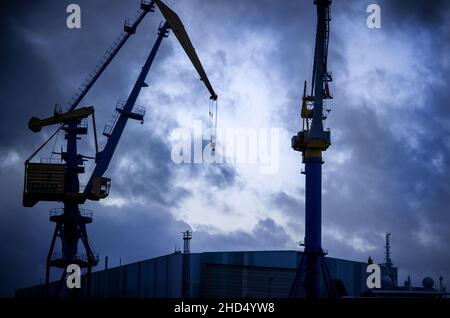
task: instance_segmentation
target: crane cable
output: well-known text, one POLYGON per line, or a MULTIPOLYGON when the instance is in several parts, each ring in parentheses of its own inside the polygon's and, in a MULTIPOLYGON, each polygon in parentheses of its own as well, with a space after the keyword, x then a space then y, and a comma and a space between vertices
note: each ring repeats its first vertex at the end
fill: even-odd
MULTIPOLYGON (((60 132, 64 125, 65 124, 60 124, 60 125, 49 137, 44 143, 33 152, 25 162, 25 166, 29 165, 28 164, 39 151, 48 144, 51 139, 56 136, 55 140, 50 157, 50 162, 57 142, 58 137, 58 133, 60 132)), ((99 151, 98 150, 98 145, 96 128, 95 117, 94 113, 92 113, 92 117, 94 132, 94 140, 96 152, 96 155, 99 151)))
POLYGON ((58 131, 55 138, 55 142, 54 142, 50 156, 49 164, 50 162, 51 164, 53 153, 54 155, 55 146, 56 148, 56 143, 57 143, 60 130, 58 130, 58 131))
POLYGON ((217 127, 218 109, 218 102, 217 98, 212 102, 215 103, 215 115, 214 132, 214 144, 212 146, 213 151, 215 151, 217 135, 217 127))
POLYGON ((216 141, 217 125, 217 116, 218 104, 217 99, 213 100, 214 99, 209 99, 209 110, 210 128, 211 134, 210 139, 211 151, 213 155, 215 152, 216 141))
POLYGON ((48 142, 60 131, 63 126, 63 124, 61 124, 56 130, 53 134, 51 134, 49 138, 38 148, 37 148, 25 162, 26 167, 28 163, 45 145, 47 145, 48 142))

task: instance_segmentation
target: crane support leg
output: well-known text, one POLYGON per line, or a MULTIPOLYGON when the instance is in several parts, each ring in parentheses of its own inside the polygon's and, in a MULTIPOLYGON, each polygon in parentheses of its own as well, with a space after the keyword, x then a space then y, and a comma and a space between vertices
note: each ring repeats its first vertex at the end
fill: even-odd
MULTIPOLYGON (((75 199, 68 198, 63 201, 64 207, 61 213, 50 216, 50 220, 56 224, 54 233, 47 258, 46 281, 47 288, 49 287, 50 271, 52 267, 58 268, 63 270, 60 280, 56 287, 55 296, 58 296, 64 279, 66 275, 65 271, 68 265, 73 264, 77 264, 81 269, 87 268, 89 274, 92 267, 98 263, 89 244, 86 228, 86 224, 92 222, 92 218, 81 214, 79 207, 79 202, 75 199), (86 255, 86 258, 78 253, 78 243, 81 238, 86 255), (55 245, 58 237, 60 239, 61 253, 54 253, 55 245)), ((78 176, 81 170, 80 168, 83 162, 82 157, 77 154, 77 145, 78 135, 80 132, 77 119, 71 119, 63 128, 67 142, 67 150, 63 157, 65 161, 65 191, 71 193, 78 193, 80 188, 78 176)))
POLYGON ((306 181, 305 190, 305 249, 302 253, 302 258, 299 265, 295 279, 290 291, 289 297, 294 298, 302 296, 309 298, 318 298, 322 296, 321 287, 321 276, 326 289, 327 296, 331 298, 337 297, 336 289, 325 260, 326 253, 322 250, 321 243, 322 201, 322 160, 321 151, 315 150, 306 150, 304 157, 306 181))
POLYGON ((305 195, 306 198, 305 203, 305 252, 308 256, 306 260, 306 270, 308 274, 306 280, 307 298, 318 298, 320 289, 319 282, 320 275, 318 258, 316 257, 321 251, 321 190, 322 158, 321 157, 305 157, 305 164, 306 184, 305 195))

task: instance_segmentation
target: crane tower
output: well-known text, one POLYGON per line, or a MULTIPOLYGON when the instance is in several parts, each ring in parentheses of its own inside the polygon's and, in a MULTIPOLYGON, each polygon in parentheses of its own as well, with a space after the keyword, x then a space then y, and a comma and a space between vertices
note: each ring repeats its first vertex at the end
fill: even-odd
POLYGON ((291 288, 289 296, 293 298, 301 296, 308 298, 317 298, 321 296, 321 282, 323 282, 330 297, 336 297, 336 289, 324 258, 326 254, 322 248, 321 241, 322 195, 322 154, 331 144, 329 130, 324 130, 323 122, 326 118, 324 110, 324 100, 332 98, 328 84, 332 79, 332 75, 327 69, 327 61, 330 24, 330 0, 314 0, 317 11, 317 23, 313 69, 311 87, 311 94, 307 94, 307 85, 305 81, 301 112, 301 116, 303 123, 303 128, 297 135, 293 136, 291 141, 293 149, 302 153, 302 160, 305 165, 304 173, 306 177, 305 188, 305 236, 304 249, 294 282, 291 288))

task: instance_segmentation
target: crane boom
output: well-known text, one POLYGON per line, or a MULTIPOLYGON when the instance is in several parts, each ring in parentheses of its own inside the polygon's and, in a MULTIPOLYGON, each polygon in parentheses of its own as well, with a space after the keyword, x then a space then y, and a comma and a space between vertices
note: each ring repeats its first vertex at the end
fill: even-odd
POLYGON ((331 1, 327 0, 317 0, 317 22, 315 48, 311 92, 314 97, 314 109, 311 129, 313 136, 322 137, 323 127, 323 100, 332 96, 329 96, 328 83, 331 80, 330 75, 327 71, 329 28, 330 15, 329 10, 331 1))
POLYGON ((166 20, 169 24, 175 35, 197 71, 201 79, 207 88, 211 95, 210 98, 213 100, 217 100, 217 95, 214 90, 210 82, 194 48, 187 33, 181 20, 176 13, 172 10, 160 0, 156 0, 156 3, 166 20))
POLYGON ((166 22, 159 30, 157 39, 147 59, 123 108, 117 109, 119 112, 119 116, 114 126, 107 142, 103 150, 98 153, 96 157, 96 165, 84 192, 87 196, 91 192, 94 179, 103 176, 109 165, 127 122, 129 118, 138 119, 143 120, 143 115, 133 113, 133 108, 141 90, 143 87, 147 87, 145 80, 149 72, 157 52, 164 37, 168 36, 169 25, 166 22))
MULTIPOLYGON (((85 197, 89 198, 89 196, 92 192, 94 182, 103 176, 107 169, 110 163, 123 131, 129 118, 143 120, 143 113, 134 113, 133 109, 142 87, 146 87, 145 79, 149 71, 163 38, 168 36, 169 29, 172 29, 178 40, 184 49, 211 95, 210 99, 216 101, 218 97, 213 88, 207 76, 183 25, 178 15, 160 0, 155 1, 166 20, 165 24, 160 28, 158 37, 126 102, 121 108, 116 108, 119 112, 119 116, 111 129, 107 134, 109 138, 107 143, 102 151, 97 154, 96 159, 96 166, 84 191, 85 197)), ((96 199, 98 196, 94 196, 96 199)))

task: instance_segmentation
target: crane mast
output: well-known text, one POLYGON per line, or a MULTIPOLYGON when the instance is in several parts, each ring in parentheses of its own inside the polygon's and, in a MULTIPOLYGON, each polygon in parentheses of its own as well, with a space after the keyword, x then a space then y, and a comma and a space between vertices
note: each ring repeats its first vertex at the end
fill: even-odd
POLYGON ((326 118, 323 108, 325 99, 331 99, 328 83, 333 79, 327 69, 327 62, 331 0, 315 0, 317 11, 317 22, 312 80, 311 89, 311 94, 307 96, 307 85, 305 81, 301 112, 303 124, 303 129, 292 137, 291 143, 294 150, 302 153, 302 161, 305 165, 305 233, 304 250, 301 254, 301 259, 294 282, 291 288, 289 296, 293 298, 303 296, 310 298, 317 298, 322 295, 320 282, 322 277, 329 297, 336 297, 336 289, 324 257, 326 254, 322 248, 321 241, 322 206, 322 154, 331 144, 329 130, 324 130, 323 122, 326 118))

